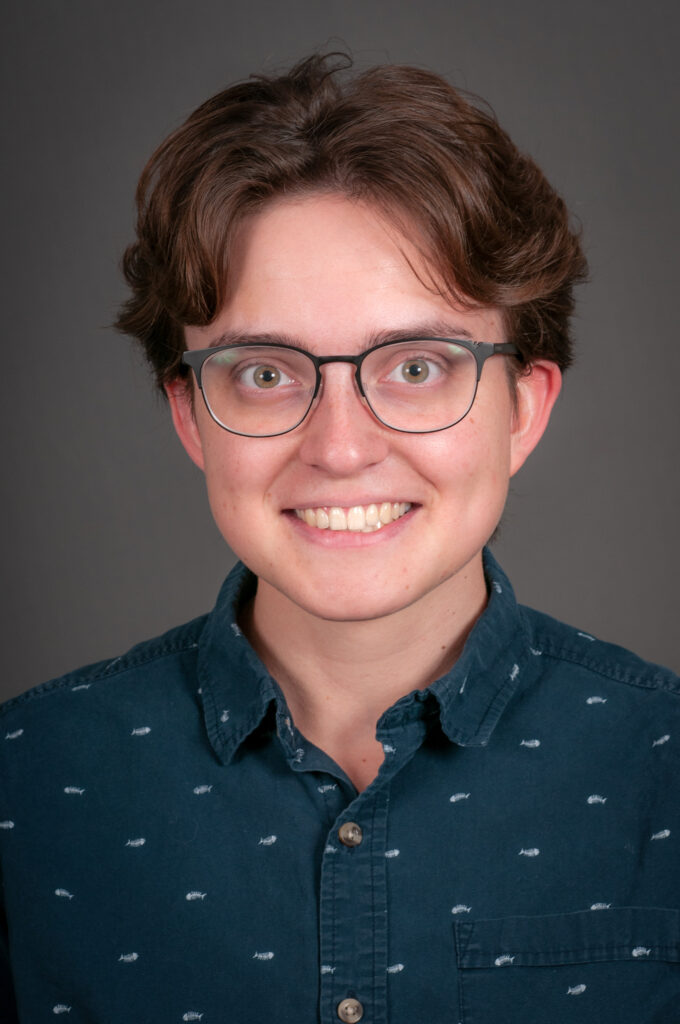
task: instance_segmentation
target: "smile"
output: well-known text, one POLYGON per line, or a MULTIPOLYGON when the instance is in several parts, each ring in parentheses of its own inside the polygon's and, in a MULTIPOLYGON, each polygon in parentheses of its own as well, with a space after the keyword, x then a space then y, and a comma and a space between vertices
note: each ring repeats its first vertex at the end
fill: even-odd
POLYGON ((411 502, 383 502, 379 504, 373 503, 365 506, 359 505, 347 508, 339 507, 323 507, 300 509, 295 509, 295 515, 309 526, 321 530, 343 531, 369 533, 377 531, 398 519, 411 509, 411 502))

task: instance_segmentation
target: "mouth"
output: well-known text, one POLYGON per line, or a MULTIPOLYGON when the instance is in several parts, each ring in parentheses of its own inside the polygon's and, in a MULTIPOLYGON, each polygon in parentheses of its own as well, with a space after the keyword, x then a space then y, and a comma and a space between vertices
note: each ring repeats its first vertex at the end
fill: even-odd
POLYGON ((375 533, 405 515, 412 507, 411 502, 384 502, 365 505, 357 505, 349 507, 329 506, 294 509, 295 515, 310 527, 321 530, 342 531, 357 533, 375 533))

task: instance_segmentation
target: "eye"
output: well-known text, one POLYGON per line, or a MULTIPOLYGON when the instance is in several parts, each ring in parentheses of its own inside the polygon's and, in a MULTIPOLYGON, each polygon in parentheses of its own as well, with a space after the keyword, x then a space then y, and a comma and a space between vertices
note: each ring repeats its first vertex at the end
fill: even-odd
POLYGON ((387 376, 387 380, 394 382, 404 381, 410 384, 416 384, 423 383, 429 379, 437 379, 441 374, 441 369, 433 359, 420 356, 414 356, 400 362, 387 376))
POLYGON ((259 389, 274 389, 281 385, 293 383, 292 379, 279 368, 270 364, 258 364, 245 367, 240 369, 239 376, 240 382, 247 387, 253 387, 259 389))

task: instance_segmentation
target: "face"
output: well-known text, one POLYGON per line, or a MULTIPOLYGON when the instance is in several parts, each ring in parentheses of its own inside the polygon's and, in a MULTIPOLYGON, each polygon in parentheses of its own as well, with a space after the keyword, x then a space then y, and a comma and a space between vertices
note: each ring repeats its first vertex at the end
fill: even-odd
MULTIPOLYGON (((430 610, 458 595, 472 577, 481 573, 481 549, 500 520, 509 480, 540 437, 559 387, 559 371, 551 364, 538 364, 529 377, 521 379, 513 402, 505 357, 498 355, 486 362, 472 410, 464 420, 442 432, 418 435, 397 432, 380 424, 359 397, 350 364, 325 365, 321 397, 304 422, 290 433, 274 438, 247 438, 228 433, 211 419, 198 392, 193 406, 182 384, 167 388, 176 428, 190 455, 205 472, 212 513, 226 541, 267 587, 309 614, 332 620, 376 619, 419 603, 430 610), (390 521, 369 532, 324 528, 328 516, 337 527, 351 508, 350 522, 363 522, 358 507, 371 519, 373 505, 390 521), (387 505, 398 507, 388 516, 387 505)), ((501 315, 493 309, 458 309, 428 287, 427 267, 408 240, 393 233, 388 222, 371 207, 332 195, 276 202, 242 226, 233 257, 230 299, 209 327, 185 329, 189 349, 206 348, 226 333, 256 340, 258 335, 276 335, 319 354, 357 354, 390 331, 437 334, 498 343, 504 341, 501 315)))

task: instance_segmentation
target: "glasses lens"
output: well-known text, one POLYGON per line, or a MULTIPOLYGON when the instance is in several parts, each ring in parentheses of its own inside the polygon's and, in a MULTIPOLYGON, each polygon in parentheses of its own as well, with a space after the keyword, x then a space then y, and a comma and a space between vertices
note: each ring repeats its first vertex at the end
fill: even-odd
POLYGON ((425 432, 443 429, 456 423, 465 416, 474 401, 477 377, 477 365, 473 352, 453 341, 421 341, 416 340, 386 345, 372 350, 362 364, 361 375, 365 396, 375 415, 390 427, 407 432, 425 432))
POLYGON ((239 346, 218 350, 202 364, 202 385, 205 399, 212 416, 224 427, 233 432, 250 436, 271 436, 291 430, 304 418, 311 404, 316 378, 314 365, 303 353, 281 347, 267 346, 239 346))

